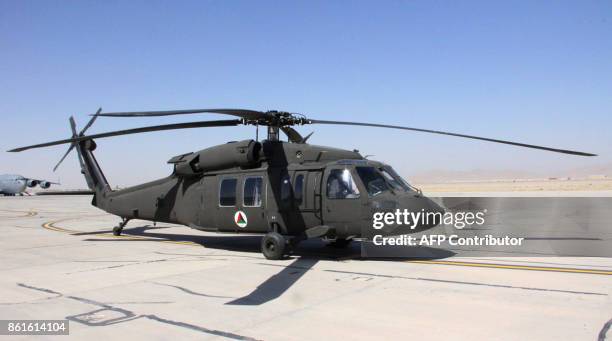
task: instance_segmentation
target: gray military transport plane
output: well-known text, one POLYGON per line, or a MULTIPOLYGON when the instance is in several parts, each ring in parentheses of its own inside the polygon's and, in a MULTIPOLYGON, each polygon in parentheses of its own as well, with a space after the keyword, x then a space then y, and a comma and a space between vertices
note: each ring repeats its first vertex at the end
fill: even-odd
MULTIPOLYGON (((120 217, 123 221, 112 230, 118 236, 130 218, 181 224, 200 230, 219 232, 262 234, 261 250, 267 259, 279 259, 300 241, 309 238, 323 238, 338 246, 345 246, 352 240, 366 237, 372 226, 373 213, 406 210, 413 212, 442 212, 442 208, 406 182, 387 164, 366 159, 356 150, 345 150, 332 147, 311 145, 306 142, 312 134, 304 137, 292 127, 314 124, 384 128, 452 136, 580 156, 594 156, 594 154, 440 131, 381 124, 311 119, 296 113, 239 109, 201 109, 145 112, 101 113, 101 108, 79 133, 71 116, 72 136, 67 139, 13 149, 12 152, 69 143, 69 148, 56 167, 61 163, 72 149, 76 149, 83 173, 90 189, 94 192, 92 205, 120 217), (172 173, 165 178, 121 190, 112 190, 93 153, 96 148, 95 139, 145 132, 206 127, 230 127, 240 125, 267 126, 267 139, 259 141, 258 132, 255 139, 235 141, 171 157, 168 162, 173 168, 172 173), (86 131, 98 117, 141 117, 192 114, 213 113, 232 116, 236 119, 179 123, 129 129, 104 133, 85 135, 86 131), (288 141, 280 141, 281 130, 288 137, 288 141)), ((395 234, 418 232, 436 225, 429 223, 408 231, 393 228, 391 232, 395 234)), ((369 136, 358 138, 364 144, 368 142, 369 136)))
POLYGON ((23 194, 28 187, 32 188, 38 185, 40 188, 47 189, 53 184, 59 185, 59 183, 52 182, 45 180, 33 179, 24 177, 20 175, 6 174, 4 175, 0 175, 0 194, 7 196, 23 195, 23 194))

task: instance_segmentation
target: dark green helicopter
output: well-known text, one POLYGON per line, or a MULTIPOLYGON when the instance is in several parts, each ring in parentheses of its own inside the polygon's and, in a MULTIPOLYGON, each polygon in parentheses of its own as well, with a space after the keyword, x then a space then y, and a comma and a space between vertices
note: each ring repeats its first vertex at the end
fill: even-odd
MULTIPOLYGON (((364 237, 364 231, 372 226, 373 212, 402 210, 432 212, 443 212, 443 209, 405 181, 387 164, 366 159, 359 152, 307 144, 310 135, 304 137, 291 127, 314 124, 362 126, 405 130, 461 137, 581 156, 595 156, 593 154, 440 131, 381 124, 310 119, 300 114, 276 111, 265 112, 240 109, 204 109, 163 111, 102 113, 100 108, 84 128, 77 133, 75 120, 70 116, 72 138, 14 149, 10 152, 70 143, 69 149, 54 168, 54 171, 73 149, 77 150, 82 171, 89 187, 94 193, 92 205, 122 218, 122 222, 112 230, 118 236, 131 218, 181 224, 203 231, 264 234, 261 245, 262 253, 269 259, 280 259, 301 241, 310 238, 323 238, 338 246, 346 246, 351 240, 364 237), (165 178, 120 190, 112 190, 93 154, 96 147, 94 139, 145 132, 194 128, 235 126, 240 125, 267 126, 267 139, 260 142, 258 138, 229 143, 173 157, 167 162, 174 166, 173 174, 165 178), (144 127, 97 134, 84 135, 98 117, 140 117, 211 113, 231 115, 239 119, 179 123, 144 127), (288 136, 288 143, 280 140, 280 130, 288 136)), ((397 233, 418 232, 436 225, 436 223, 397 233)))

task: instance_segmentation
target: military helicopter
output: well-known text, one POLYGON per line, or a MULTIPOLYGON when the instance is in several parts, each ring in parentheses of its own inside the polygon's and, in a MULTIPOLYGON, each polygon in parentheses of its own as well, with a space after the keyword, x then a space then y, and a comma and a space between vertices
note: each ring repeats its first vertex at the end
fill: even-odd
MULTIPOLYGON (((302 240, 322 237, 335 246, 342 247, 363 236, 362 232, 371 227, 373 212, 406 209, 410 211, 443 212, 443 209, 402 178, 390 165, 366 159, 358 152, 308 144, 311 135, 303 136, 292 127, 313 124, 374 127, 396 129, 460 137, 580 156, 596 156, 594 154, 441 131, 383 124, 310 119, 301 114, 278 111, 259 111, 243 109, 205 109, 103 113, 100 108, 81 131, 77 132, 74 117, 69 118, 73 136, 66 139, 18 148, 8 151, 13 152, 62 144, 71 144, 54 169, 58 167, 72 150, 76 149, 83 174, 89 187, 94 193, 92 205, 121 218, 121 223, 112 230, 118 236, 131 218, 180 224, 204 231, 263 234, 261 249, 267 259, 281 259, 302 240), (175 156, 167 162, 173 166, 173 173, 166 178, 119 190, 112 190, 93 153, 96 148, 95 139, 147 132, 181 129, 237 126, 250 125, 257 127, 256 139, 233 142, 175 156), (87 135, 85 133, 98 117, 142 117, 199 114, 205 113, 222 114, 238 117, 230 120, 200 121, 152 126, 87 135), (267 138, 259 142, 258 126, 267 126, 267 138), (288 141, 280 141, 280 131, 288 136, 288 141)), ((433 227, 436 223, 428 225, 420 225, 409 233, 433 227)))

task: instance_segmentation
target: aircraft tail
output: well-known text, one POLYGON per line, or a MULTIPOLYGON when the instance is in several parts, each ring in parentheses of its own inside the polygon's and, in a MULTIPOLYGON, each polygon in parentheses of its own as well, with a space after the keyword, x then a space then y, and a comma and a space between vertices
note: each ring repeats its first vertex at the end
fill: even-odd
MULTIPOLYGON (((76 142, 72 142, 67 151, 54 168, 54 172, 63 161, 73 148, 76 148, 81 168, 81 172, 84 176, 88 186, 94 193, 94 197, 92 201, 92 205, 103 208, 107 193, 112 191, 110 186, 93 153, 96 147, 96 142, 92 139, 87 139, 76 142)), ((70 116, 70 125, 72 130, 73 138, 84 136, 85 131, 93 124, 101 110, 101 107, 98 111, 81 131, 77 134, 76 125, 74 118, 70 116)))
POLYGON ((94 140, 87 140, 76 143, 76 147, 81 168, 81 172, 85 177, 88 186, 95 194, 94 201, 94 205, 98 206, 95 202, 105 197, 107 193, 112 191, 108 182, 93 153, 96 147, 94 140))

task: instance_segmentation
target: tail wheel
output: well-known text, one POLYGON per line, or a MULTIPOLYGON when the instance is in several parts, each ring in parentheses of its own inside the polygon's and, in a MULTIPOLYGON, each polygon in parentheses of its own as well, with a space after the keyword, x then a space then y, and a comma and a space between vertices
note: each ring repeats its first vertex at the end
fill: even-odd
POLYGON ((268 232, 262 239, 261 244, 261 248, 262 252, 267 259, 273 260, 277 260, 282 259, 284 255, 287 248, 286 245, 287 244, 285 238, 280 234, 276 232, 268 232))
POLYGON ((119 226, 115 226, 112 231, 114 236, 120 236, 123 228, 119 226))

